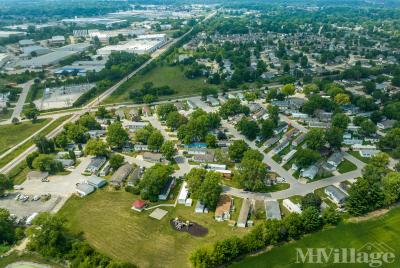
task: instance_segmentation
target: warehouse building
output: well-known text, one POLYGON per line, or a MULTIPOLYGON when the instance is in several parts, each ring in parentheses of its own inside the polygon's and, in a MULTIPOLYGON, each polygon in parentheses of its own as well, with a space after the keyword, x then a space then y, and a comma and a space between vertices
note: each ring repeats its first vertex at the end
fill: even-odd
POLYGON ((56 51, 54 52, 48 53, 48 54, 33 58, 29 60, 23 60, 18 63, 19 66, 25 68, 40 68, 44 67, 58 64, 59 62, 68 58, 69 57, 74 55, 78 53, 79 52, 71 51, 56 51))
POLYGON ((126 52, 131 53, 142 54, 151 53, 155 51, 159 48, 164 44, 162 41, 150 40, 138 40, 134 39, 127 42, 123 44, 114 45, 106 46, 97 50, 97 54, 102 55, 109 55, 113 52, 126 52))

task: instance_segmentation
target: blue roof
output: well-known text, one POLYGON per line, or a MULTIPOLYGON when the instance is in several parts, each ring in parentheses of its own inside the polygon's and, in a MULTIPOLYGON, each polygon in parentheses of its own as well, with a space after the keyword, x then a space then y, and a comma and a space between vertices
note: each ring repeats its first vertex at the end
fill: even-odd
POLYGON ((188 144, 184 146, 187 148, 207 148, 207 144, 205 143, 191 143, 193 144, 188 144))

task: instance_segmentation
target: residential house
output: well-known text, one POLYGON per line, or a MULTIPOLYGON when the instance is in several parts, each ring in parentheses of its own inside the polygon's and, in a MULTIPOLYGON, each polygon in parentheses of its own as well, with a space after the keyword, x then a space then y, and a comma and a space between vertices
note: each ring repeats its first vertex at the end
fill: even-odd
POLYGON ((386 130, 392 128, 393 128, 394 124, 398 121, 394 120, 390 120, 386 119, 388 120, 384 120, 378 123, 377 124, 378 129, 382 130, 386 130))
POLYGON ((86 133, 91 137, 89 138, 96 139, 102 137, 104 137, 106 135, 106 131, 104 130, 91 130, 86 133))
POLYGON ((128 163, 125 164, 118 168, 112 176, 110 181, 109 184, 115 187, 122 187, 124 182, 132 171, 133 169, 132 165, 128 163))
POLYGON ((187 105, 188 103, 189 108, 194 110, 198 108, 198 106, 191 100, 187 100, 187 105))
POLYGON ((130 186, 134 186, 136 183, 140 178, 144 170, 144 168, 142 167, 135 167, 133 171, 129 176, 127 180, 127 185, 130 186))
POLYGON ((92 174, 97 173, 106 162, 107 161, 105 157, 101 157, 100 156, 96 157, 93 157, 90 162, 86 169, 85 169, 84 173, 92 174))
POLYGON ((232 205, 233 205, 233 201, 231 197, 227 195, 221 195, 216 208, 215 213, 215 220, 217 221, 221 221, 230 220, 232 205))
POLYGON ((315 178, 319 171, 319 169, 316 165, 312 165, 306 168, 301 170, 301 172, 300 176, 303 178, 307 178, 311 180, 313 180, 315 178))
POLYGON ((299 136, 292 141, 292 146, 296 147, 300 145, 305 139, 306 135, 305 133, 301 133, 299 136))
POLYGON ((330 201, 331 200, 339 206, 342 206, 347 197, 347 195, 342 191, 336 187, 332 185, 328 186, 324 189, 325 194, 329 197, 330 201))
POLYGON ((335 152, 327 159, 327 163, 324 166, 324 168, 330 171, 335 171, 340 164, 343 160, 344 159, 343 154, 342 152, 335 152))
POLYGON ((201 163, 211 163, 215 161, 214 153, 210 152, 209 152, 205 154, 195 155, 192 157, 193 161, 201 163))
POLYGON ((97 176, 93 175, 91 176, 90 176, 86 179, 86 183, 96 188, 100 188, 106 185, 107 183, 107 181, 97 176))
POLYGON ((76 192, 78 196, 83 197, 84 197, 94 192, 95 191, 95 187, 86 183, 78 183, 76 186, 76 192))
POLYGON ((103 177, 108 175, 110 171, 111 167, 108 161, 102 168, 99 173, 100 174, 98 175, 103 177))
POLYGON ((150 124, 147 122, 140 122, 134 121, 136 122, 131 122, 125 125, 125 126, 130 132, 134 132, 138 130, 138 129, 142 129, 146 127, 146 126, 150 124))
POLYGON ((64 168, 66 168, 73 167, 75 163, 75 160, 71 159, 57 159, 57 161, 61 163, 64 168))
POLYGON ((282 203, 285 208, 290 212, 292 213, 296 213, 301 214, 302 212, 300 205, 291 201, 290 199, 284 199, 282 203))
POLYGON ((368 158, 374 157, 376 155, 381 151, 377 150, 359 150, 359 154, 361 157, 368 158))
POLYGON ((183 184, 178 196, 178 204, 185 204, 189 194, 189 190, 187 182, 183 182, 183 184))
POLYGON ((158 199, 161 200, 167 200, 168 198, 168 196, 171 190, 175 185, 175 178, 170 177, 162 189, 158 196, 158 199))
POLYGON ((135 144, 134 146, 134 150, 138 152, 145 151, 149 151, 148 145, 140 144, 135 144))
POLYGON ((281 220, 281 213, 279 205, 279 202, 276 200, 266 200, 265 203, 265 207, 266 219, 272 219, 281 220))
POLYGON ((151 111, 150 107, 146 106, 145 105, 142 109, 142 114, 147 117, 150 116, 151 116, 151 111))
POLYGON ((210 106, 215 107, 220 105, 219 101, 217 100, 219 99, 217 99, 212 96, 207 96, 206 100, 209 104, 210 106))
POLYGON ((162 158, 162 154, 158 153, 145 152, 143 155, 143 160, 150 162, 157 163, 162 162, 163 156, 162 158))
POLYGON ((237 222, 237 227, 245 228, 247 224, 248 217, 250 212, 251 204, 251 200, 247 198, 245 199, 243 199, 242 205, 237 222))

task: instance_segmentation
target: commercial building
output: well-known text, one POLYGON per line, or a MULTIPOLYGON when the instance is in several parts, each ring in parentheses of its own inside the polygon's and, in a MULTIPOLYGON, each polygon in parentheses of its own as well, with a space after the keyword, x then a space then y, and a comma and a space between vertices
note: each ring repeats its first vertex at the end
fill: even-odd
POLYGON ((105 55, 109 55, 113 52, 126 52, 131 53, 142 54, 151 53, 155 51, 163 45, 163 41, 151 40, 139 40, 135 39, 126 42, 122 44, 106 46, 97 50, 97 54, 105 56, 105 55))
POLYGON ((27 34, 25 32, 15 31, 0 31, 0 39, 4 39, 12 37, 23 37, 27 34))
POLYGON ((68 58, 69 57, 74 55, 78 53, 79 52, 71 51, 55 51, 44 55, 27 60, 20 61, 17 65, 24 68, 40 68, 44 67, 58 64, 59 62, 68 58))

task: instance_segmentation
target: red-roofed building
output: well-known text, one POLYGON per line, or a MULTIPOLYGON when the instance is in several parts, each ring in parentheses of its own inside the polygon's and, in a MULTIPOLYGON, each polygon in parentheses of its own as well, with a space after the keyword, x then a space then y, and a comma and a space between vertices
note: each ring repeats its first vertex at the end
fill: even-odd
POLYGON ((147 204, 146 205, 146 201, 142 200, 137 200, 133 202, 132 205, 132 209, 136 211, 140 212, 145 208, 147 204))

